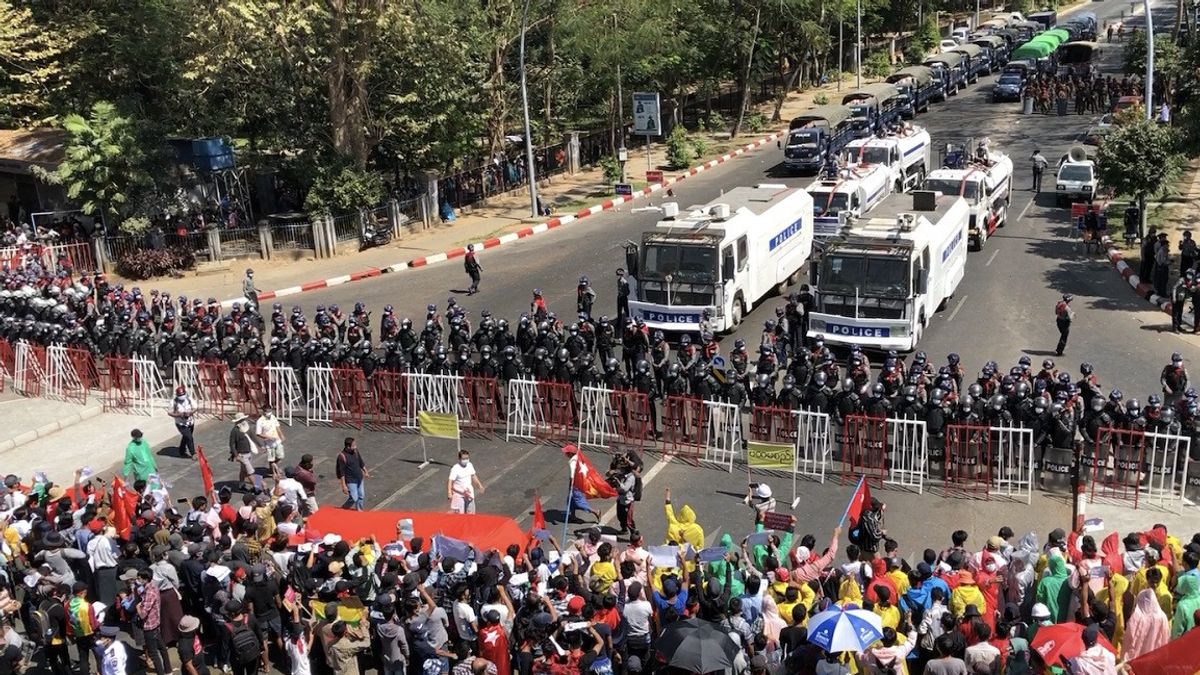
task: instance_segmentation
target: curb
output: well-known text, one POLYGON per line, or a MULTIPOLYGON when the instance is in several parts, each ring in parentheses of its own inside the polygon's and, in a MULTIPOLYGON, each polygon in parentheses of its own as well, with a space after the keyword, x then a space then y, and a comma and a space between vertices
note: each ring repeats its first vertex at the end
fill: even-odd
MULTIPOLYGON (((1171 315, 1172 311, 1172 301, 1155 293, 1153 288, 1150 284, 1143 282, 1130 265, 1124 260, 1122 255, 1115 245, 1111 237, 1105 236, 1102 241, 1106 248, 1106 255, 1109 261, 1140 297, 1145 299, 1166 314, 1171 315)), ((1185 312, 1183 316, 1183 325, 1193 325, 1193 315, 1185 312)))
POLYGON ((0 452, 9 451, 71 427, 83 421, 100 415, 103 411, 102 404, 83 408, 78 412, 69 414, 59 419, 0 442, 0 452))
MULTIPOLYGON (((632 195, 617 197, 578 211, 574 214, 551 218, 545 222, 522 229, 516 232, 474 243, 476 251, 492 249, 552 230, 652 194, 770 143, 781 137, 784 132, 780 131, 768 135, 706 162, 672 178, 665 178, 663 182, 650 185, 632 195)), ((420 268, 462 257, 466 254, 465 245, 436 254, 397 263, 379 268, 375 268, 262 293, 258 297, 259 303, 289 296, 412 269, 420 268)), ((244 302, 244 297, 222 301, 222 307, 228 308, 235 302, 244 302)))

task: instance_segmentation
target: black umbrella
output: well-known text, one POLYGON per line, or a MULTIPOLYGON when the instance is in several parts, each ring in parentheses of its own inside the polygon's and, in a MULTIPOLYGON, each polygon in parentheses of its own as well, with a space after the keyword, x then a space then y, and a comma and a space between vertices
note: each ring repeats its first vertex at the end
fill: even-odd
POLYGON ((718 628, 716 624, 698 619, 688 619, 674 622, 665 628, 655 646, 661 657, 668 666, 693 673, 708 673, 732 668, 739 649, 727 633, 718 628))

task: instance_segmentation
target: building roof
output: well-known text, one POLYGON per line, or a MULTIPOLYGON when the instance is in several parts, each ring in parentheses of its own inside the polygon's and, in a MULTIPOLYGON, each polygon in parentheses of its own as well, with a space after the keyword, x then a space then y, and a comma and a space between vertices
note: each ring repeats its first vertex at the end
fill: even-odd
POLYGON ((65 158, 65 145, 69 134, 64 130, 52 128, 38 128, 36 129, 0 129, 0 170, 27 168, 32 163, 48 168, 56 167, 65 158))

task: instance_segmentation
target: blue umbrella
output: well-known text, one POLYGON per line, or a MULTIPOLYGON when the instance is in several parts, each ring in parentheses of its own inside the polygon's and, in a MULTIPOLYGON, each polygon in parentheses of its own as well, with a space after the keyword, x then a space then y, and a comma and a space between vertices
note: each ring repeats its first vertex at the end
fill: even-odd
POLYGON ((865 651, 870 645, 882 638, 882 625, 880 617, 872 612, 860 609, 853 605, 847 608, 834 605, 829 610, 818 613, 807 621, 809 641, 828 652, 852 651, 857 652, 865 651))

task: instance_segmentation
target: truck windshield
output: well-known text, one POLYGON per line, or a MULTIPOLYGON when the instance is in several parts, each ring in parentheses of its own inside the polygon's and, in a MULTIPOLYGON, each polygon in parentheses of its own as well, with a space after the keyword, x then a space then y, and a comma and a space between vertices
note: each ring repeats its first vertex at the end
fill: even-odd
POLYGON ((642 274, 649 279, 664 279, 666 275, 671 275, 673 281, 688 283, 714 283, 716 278, 717 260, 717 252, 715 247, 680 245, 672 244, 648 244, 643 247, 643 259, 642 274))
POLYGON ((837 215, 848 207, 848 193, 833 193, 831 198, 830 191, 814 191, 810 193, 813 200, 814 215, 837 215))
POLYGON ((979 183, 976 181, 966 181, 965 187, 961 179, 941 178, 928 178, 924 181, 923 190, 940 192, 946 195, 957 196, 962 190, 962 195, 969 201, 973 202, 978 198, 979 192, 979 183))
POLYGON ((1088 165, 1078 164, 1066 164, 1060 169, 1059 180, 1066 181, 1074 181, 1087 182, 1092 180, 1092 167, 1088 165))
POLYGON ((818 131, 814 130, 806 130, 794 131, 789 134, 787 145, 788 148, 799 148, 810 147, 815 149, 818 135, 818 131))
POLYGON ((889 149, 884 147, 876 147, 866 146, 847 149, 846 154, 846 162, 851 163, 886 164, 889 162, 889 149))
POLYGON ((910 267, 907 259, 892 257, 847 256, 831 253, 822 260, 819 277, 819 290, 826 294, 856 295, 871 297, 908 298, 910 286, 910 267))

